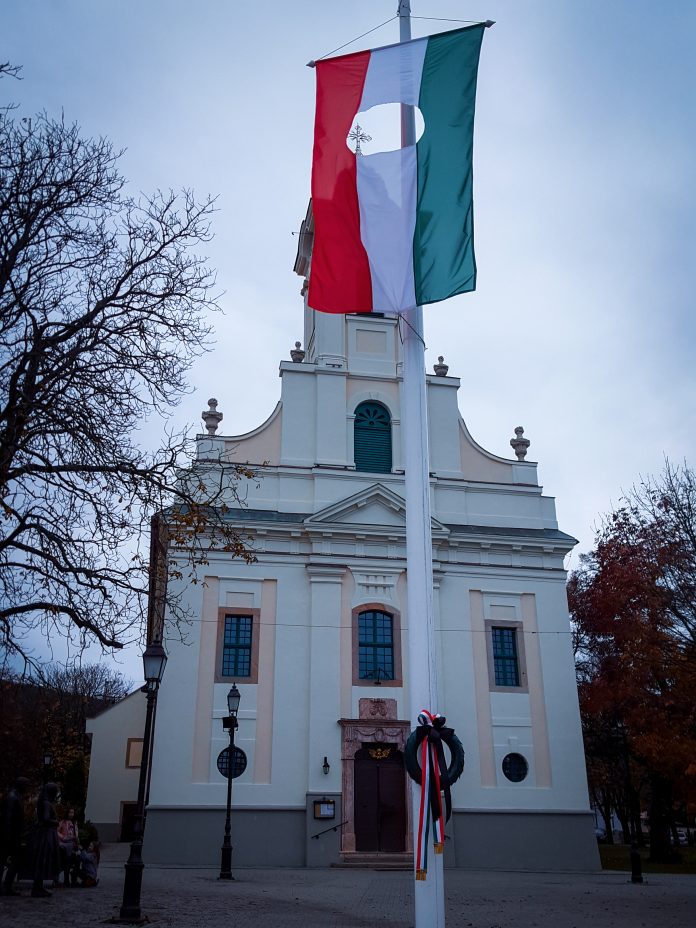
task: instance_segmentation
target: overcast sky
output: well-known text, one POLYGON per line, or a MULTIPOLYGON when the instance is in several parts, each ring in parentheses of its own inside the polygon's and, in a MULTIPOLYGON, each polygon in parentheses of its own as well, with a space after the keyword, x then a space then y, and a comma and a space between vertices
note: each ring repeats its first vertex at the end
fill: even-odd
MULTIPOLYGON (((580 539, 579 551, 591 547, 594 523, 640 475, 659 473, 664 455, 696 464, 694 336, 696 109, 696 2, 683 0, 657 5, 646 0, 412 0, 413 15, 497 22, 484 36, 478 88, 474 185, 478 290, 424 310, 428 370, 443 353, 453 375, 461 378, 460 408, 475 440, 496 454, 509 456, 514 426, 524 425, 546 494, 556 497, 559 527, 580 539)), ((305 65, 396 14, 397 0, 299 0, 295 3, 169 0, 4 0, 0 58, 23 66, 23 82, 2 81, 2 96, 19 102, 21 117, 43 109, 81 124, 84 134, 105 135, 126 151, 120 164, 134 191, 184 186, 219 197, 210 261, 218 270, 224 314, 216 319, 216 349, 192 370, 192 391, 175 411, 175 422, 201 430, 199 415, 210 395, 218 397, 225 435, 248 431, 266 419, 279 398, 278 364, 302 333, 301 281, 292 272, 299 226, 309 198, 315 73, 305 65)), ((344 51, 383 45, 399 40, 396 20, 344 51)), ((456 27, 457 23, 413 20, 414 36, 456 27)), ((125 668, 136 680, 139 661, 134 651, 125 668)))

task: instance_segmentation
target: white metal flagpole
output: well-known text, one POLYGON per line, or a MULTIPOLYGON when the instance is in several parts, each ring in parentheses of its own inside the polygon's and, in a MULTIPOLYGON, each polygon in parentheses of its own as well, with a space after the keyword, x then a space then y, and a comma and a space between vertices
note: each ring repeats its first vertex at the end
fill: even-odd
MULTIPOLYGON (((422 307, 418 306, 403 313, 403 345, 404 363, 401 399, 406 508, 409 684, 410 718, 415 729, 420 710, 439 711, 434 632, 432 550, 429 470, 429 453, 422 307)), ((428 856, 427 879, 415 881, 415 928, 445 928, 443 854, 434 854, 431 844, 428 856)), ((402 148, 415 143, 415 116, 413 107, 402 105, 402 148)), ((411 40, 410 0, 399 0, 400 42, 411 40)), ((419 799, 420 790, 412 789, 412 819, 414 852, 418 841, 419 799)))

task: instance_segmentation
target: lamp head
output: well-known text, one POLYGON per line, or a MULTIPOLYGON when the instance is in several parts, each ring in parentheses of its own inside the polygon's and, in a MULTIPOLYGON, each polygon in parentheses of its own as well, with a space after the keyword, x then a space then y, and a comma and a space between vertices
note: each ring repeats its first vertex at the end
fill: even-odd
POLYGON ((236 716, 238 711, 241 698, 241 694, 236 685, 234 682, 227 696, 228 709, 230 716, 236 716))
POLYGON ((158 686, 162 679, 167 660, 167 656, 162 644, 158 639, 148 645, 143 654, 144 677, 148 685, 152 687, 158 686))

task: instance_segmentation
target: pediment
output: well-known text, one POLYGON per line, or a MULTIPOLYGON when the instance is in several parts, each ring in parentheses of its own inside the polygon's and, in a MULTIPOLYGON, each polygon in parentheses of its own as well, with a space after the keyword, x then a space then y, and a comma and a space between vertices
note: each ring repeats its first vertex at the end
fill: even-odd
MULTIPOLYGON (((379 483, 327 507, 304 520, 304 524, 310 527, 344 526, 380 527, 399 530, 405 534, 406 528, 406 510, 404 498, 379 483)), ((449 534, 443 524, 431 518, 433 532, 449 534)))

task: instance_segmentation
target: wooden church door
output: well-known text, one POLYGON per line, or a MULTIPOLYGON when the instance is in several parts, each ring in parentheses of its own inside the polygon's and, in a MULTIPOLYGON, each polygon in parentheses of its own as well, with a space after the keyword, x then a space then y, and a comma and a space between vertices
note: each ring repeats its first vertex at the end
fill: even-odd
POLYGON ((402 753, 393 745, 366 745, 356 753, 354 761, 354 820, 357 852, 403 852, 405 848, 406 824, 405 772, 402 753))

